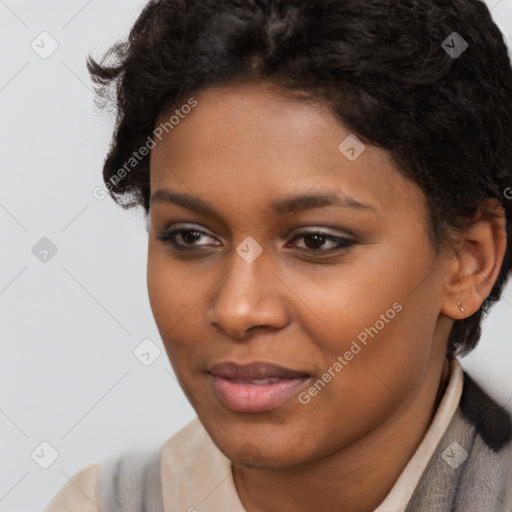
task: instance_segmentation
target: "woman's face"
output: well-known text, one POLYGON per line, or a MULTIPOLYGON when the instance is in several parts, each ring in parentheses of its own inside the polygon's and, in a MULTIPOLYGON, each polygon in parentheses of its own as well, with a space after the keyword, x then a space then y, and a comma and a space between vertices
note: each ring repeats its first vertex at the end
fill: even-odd
MULTIPOLYGON (((194 96, 193 108, 180 109, 180 121, 167 126, 151 153, 151 195, 148 264, 148 288, 152 311, 172 365, 183 390, 215 443, 234 462, 253 467, 287 467, 314 461, 343 448, 399 416, 409 413, 411 421, 429 421, 420 401, 437 385, 446 345, 446 326, 440 327, 439 317, 442 306, 442 267, 427 238, 425 197, 419 188, 399 175, 387 152, 372 146, 363 147, 320 105, 286 100, 260 84, 214 87, 194 96), (226 362, 244 367, 256 362, 265 364, 244 368, 215 366, 226 362)), ((157 124, 167 122, 174 111, 161 116, 157 124)))

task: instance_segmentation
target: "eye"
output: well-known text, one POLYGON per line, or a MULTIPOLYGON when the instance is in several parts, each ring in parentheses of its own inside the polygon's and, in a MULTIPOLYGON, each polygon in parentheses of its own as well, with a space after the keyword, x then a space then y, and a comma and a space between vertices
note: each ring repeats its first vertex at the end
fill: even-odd
POLYGON ((298 247, 302 250, 321 254, 326 253, 340 252, 349 248, 356 244, 355 240, 322 232, 314 231, 299 233, 292 241, 295 241, 299 239, 303 239, 306 246, 305 248, 298 247))
POLYGON ((158 233, 157 238, 161 241, 170 245, 177 250, 184 250, 191 249, 195 247, 207 246, 209 244, 197 244, 195 243, 205 237, 209 238, 213 240, 211 236, 198 229, 183 227, 173 230, 165 230, 158 233))
MULTIPOLYGON (((357 243, 355 240, 318 231, 308 231, 297 234, 291 241, 292 242, 303 239, 305 247, 295 246, 301 251, 322 255, 345 251, 357 243)), ((162 242, 169 245, 176 250, 193 250, 200 247, 218 246, 219 245, 212 236, 199 229, 192 227, 183 227, 172 230, 165 230, 158 233, 157 238, 162 242), (206 243, 197 243, 204 239, 206 243), (213 244, 207 240, 214 240, 213 244)))

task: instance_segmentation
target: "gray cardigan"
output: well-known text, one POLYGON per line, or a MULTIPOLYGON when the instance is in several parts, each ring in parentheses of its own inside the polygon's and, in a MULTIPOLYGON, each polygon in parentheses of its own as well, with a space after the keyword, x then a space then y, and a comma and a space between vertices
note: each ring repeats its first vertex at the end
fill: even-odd
POLYGON ((468 374, 464 373, 464 386, 459 406, 443 437, 423 474, 405 512, 512 512, 512 424, 510 415, 473 381, 468 374))
MULTIPOLYGON (((500 406, 464 372, 464 386, 458 408, 424 472, 411 499, 403 511, 408 512, 512 512, 512 422, 509 413, 500 406)), ((164 512, 160 475, 160 452, 156 452, 144 459, 130 455, 125 455, 103 470, 108 472, 107 478, 101 480, 109 484, 99 488, 101 512, 164 512)))

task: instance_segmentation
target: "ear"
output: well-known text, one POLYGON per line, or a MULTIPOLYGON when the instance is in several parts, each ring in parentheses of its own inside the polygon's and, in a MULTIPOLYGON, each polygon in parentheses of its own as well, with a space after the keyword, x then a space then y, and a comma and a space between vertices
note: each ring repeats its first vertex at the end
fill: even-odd
POLYGON ((453 319, 462 319, 470 316, 478 310, 491 291, 500 271, 506 248, 506 225, 504 209, 497 199, 488 199, 479 209, 470 226, 468 232, 460 235, 458 247, 445 261, 445 293, 441 310, 444 314, 453 319))

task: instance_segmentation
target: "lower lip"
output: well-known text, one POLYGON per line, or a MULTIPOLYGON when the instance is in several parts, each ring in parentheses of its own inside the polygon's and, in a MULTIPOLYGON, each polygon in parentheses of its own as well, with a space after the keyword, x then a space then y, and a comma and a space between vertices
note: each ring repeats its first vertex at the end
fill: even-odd
POLYGON ((210 382, 214 392, 218 399, 227 407, 235 412, 250 413, 254 413, 266 411, 273 409, 279 406, 295 395, 303 385, 309 378, 308 377, 280 379, 279 381, 272 383, 258 385, 254 384, 236 383, 230 379, 210 374, 210 382))

